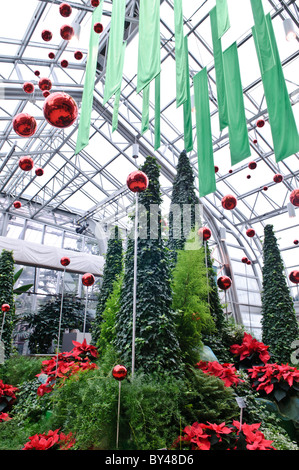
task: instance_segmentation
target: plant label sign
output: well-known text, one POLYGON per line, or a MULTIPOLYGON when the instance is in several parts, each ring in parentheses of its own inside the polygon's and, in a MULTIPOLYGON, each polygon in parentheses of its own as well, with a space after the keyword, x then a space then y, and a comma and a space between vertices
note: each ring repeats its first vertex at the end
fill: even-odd
POLYGON ((236 397, 236 400, 238 404, 239 408, 244 408, 246 407, 246 403, 244 398, 240 397, 236 397))

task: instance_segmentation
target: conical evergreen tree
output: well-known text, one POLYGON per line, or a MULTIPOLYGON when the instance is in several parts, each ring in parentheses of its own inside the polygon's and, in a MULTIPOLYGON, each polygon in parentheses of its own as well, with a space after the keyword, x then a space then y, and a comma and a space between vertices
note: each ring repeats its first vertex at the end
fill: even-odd
POLYGON ((181 214, 181 224, 177 223, 172 210, 169 214, 169 234, 168 247, 170 251, 170 257, 175 264, 176 258, 176 251, 183 249, 186 241, 186 235, 184 232, 184 226, 187 231, 191 230, 195 227, 196 219, 196 213, 195 206, 200 202, 196 195, 194 185, 194 176, 190 161, 185 150, 179 156, 177 167, 177 173, 174 180, 172 193, 171 204, 175 207, 176 205, 180 206, 181 214), (187 226, 186 219, 184 225, 184 205, 185 208, 190 207, 191 214, 190 227, 187 226))
POLYGON ((106 303, 113 290, 114 282, 123 270, 123 249, 122 240, 119 235, 119 230, 118 226, 114 226, 112 235, 109 239, 107 249, 104 269, 103 272, 103 279, 101 288, 99 293, 95 318, 92 327, 92 340, 93 344, 97 344, 99 340, 101 330, 102 316, 105 309, 106 303))
POLYGON ((2 340, 4 344, 4 349, 5 357, 8 358, 12 352, 13 340, 13 333, 16 321, 15 312, 14 293, 13 295, 14 283, 14 260, 12 251, 3 250, 0 256, 0 306, 7 303, 11 308, 4 314, 0 308, 0 331, 3 323, 3 326, 2 340), (2 321, 5 314, 4 322, 2 321))
POLYGON ((290 361, 291 349, 292 342, 298 338, 298 326, 295 313, 293 301, 291 297, 284 272, 284 268, 277 241, 272 225, 267 225, 264 230, 263 261, 264 262, 262 271, 263 277, 262 304, 262 339, 265 345, 269 345, 269 351, 272 355, 272 362, 286 363, 290 361))
MULTIPOLYGON (((165 247, 161 236, 160 209, 157 214, 157 225, 155 233, 150 228, 150 209, 159 207, 162 201, 161 197, 159 179, 159 167, 154 157, 148 156, 141 170, 148 176, 149 182, 148 188, 143 192, 139 194, 139 204, 144 210, 139 219, 139 229, 143 229, 143 235, 138 237, 137 276, 136 320, 135 369, 146 372, 156 372, 170 370, 174 373, 180 370, 181 358, 174 322, 174 313, 171 307, 172 301, 171 290, 170 269, 165 247)), ((120 299, 120 309, 117 315, 116 336, 116 348, 128 370, 131 364, 132 336, 133 290, 134 268, 134 240, 130 237, 127 244, 124 278, 120 299)))

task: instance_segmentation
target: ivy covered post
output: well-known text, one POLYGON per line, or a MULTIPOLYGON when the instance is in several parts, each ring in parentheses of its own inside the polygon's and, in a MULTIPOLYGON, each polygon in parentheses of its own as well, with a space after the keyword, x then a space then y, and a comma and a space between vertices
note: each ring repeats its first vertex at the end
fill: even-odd
POLYGON ((264 232, 263 259, 263 266, 262 273, 263 277, 262 300, 262 339, 264 344, 269 345, 269 351, 273 357, 271 362, 275 362, 285 363, 290 362, 291 351, 291 345, 294 340, 298 339, 298 328, 293 301, 288 288, 286 277, 284 273, 284 268, 277 241, 272 225, 266 225, 264 232))
MULTIPOLYGON (((142 371, 146 373, 164 371, 178 372, 181 364, 181 356, 174 321, 174 313, 172 309, 170 270, 167 254, 161 234, 161 216, 160 205, 162 201, 160 192, 159 175, 160 171, 156 159, 149 155, 140 170, 147 175, 149 182, 147 189, 139 194, 139 230, 137 252, 136 318, 135 339, 135 363, 136 371, 142 371)), ((124 365, 130 370, 132 350, 132 338, 133 324, 132 320, 133 304, 134 256, 134 239, 130 236, 127 242, 124 277, 120 298, 120 309, 116 316, 116 348, 124 365)))
POLYGON ((186 232, 189 234, 192 229, 194 229, 196 221, 196 205, 199 204, 199 200, 195 193, 194 178, 193 170, 189 159, 185 150, 181 152, 178 160, 177 171, 173 184, 171 203, 171 209, 169 215, 169 232, 168 247, 170 251, 170 258, 175 265, 176 259, 176 251, 183 249, 186 241, 186 232), (188 227, 188 220, 184 220, 190 215, 190 222, 188 227), (177 211, 179 208, 179 216, 177 216, 177 211), (177 221, 180 216, 180 222, 177 221), (188 210, 190 211, 188 215, 188 210))
POLYGON ((113 290, 114 284, 123 269, 123 242, 120 235, 118 226, 114 226, 112 235, 109 239, 107 249, 103 274, 102 285, 98 297, 95 319, 92 325, 92 340, 93 344, 98 344, 101 332, 101 326, 103 319, 103 313, 105 309, 107 301, 113 290))
POLYGON ((0 309, 0 326, 3 324, 2 340, 4 344, 5 357, 7 358, 11 355, 13 344, 13 333, 16 319, 15 314, 14 291, 14 260, 12 251, 3 250, 0 256, 0 307, 4 304, 8 304, 10 308, 8 311, 4 312, 0 309))

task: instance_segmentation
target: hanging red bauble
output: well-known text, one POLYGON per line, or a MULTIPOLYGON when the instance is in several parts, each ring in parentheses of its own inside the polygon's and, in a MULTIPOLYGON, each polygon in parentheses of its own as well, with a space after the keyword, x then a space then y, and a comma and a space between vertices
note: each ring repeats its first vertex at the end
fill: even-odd
POLYGON ((69 17, 71 15, 72 11, 72 7, 67 3, 62 3, 59 8, 59 13, 60 11, 61 16, 65 17, 69 17))
POLYGON ((205 241, 209 240, 212 234, 211 235, 211 230, 207 227, 201 227, 198 231, 198 236, 204 241, 205 241))
POLYGON ((34 165, 33 159, 29 157, 25 156, 27 157, 21 157, 19 161, 19 167, 24 171, 29 171, 33 169, 34 165))
POLYGON ((14 201, 14 203, 13 204, 16 209, 22 208, 21 207, 21 202, 19 201, 14 201))
POLYGON ((251 163, 250 161, 248 165, 249 169, 251 169, 252 170, 256 168, 257 167, 257 163, 253 161, 251 163))
POLYGON ((91 4, 94 8, 95 7, 99 6, 100 0, 91 0, 91 4))
POLYGON ((41 168, 36 168, 35 172, 36 176, 42 176, 44 174, 44 170, 41 168))
POLYGON ((248 259, 246 264, 248 265, 251 265, 251 261, 249 260, 248 259))
POLYGON ((43 30, 41 35, 43 40, 47 42, 51 41, 52 37, 53 36, 51 31, 47 30, 43 30))
POLYGON ((291 192, 290 197, 290 201, 294 206, 299 207, 299 189, 295 189, 291 192))
POLYGON ((94 284, 95 280, 94 275, 90 273, 85 273, 82 277, 82 281, 83 285, 88 286, 90 286, 94 284))
POLYGON ((223 197, 221 203, 224 209, 231 210, 235 208, 237 204, 237 200, 235 196, 231 195, 227 195, 223 197))
POLYGON ((26 113, 21 113, 14 117, 12 124, 14 130, 19 136, 24 137, 28 137, 32 136, 35 132, 37 127, 37 125, 36 121, 34 117, 26 113))
POLYGON ((10 305, 8 304, 2 304, 1 309, 3 312, 6 312, 10 310, 10 305))
POLYGON ((78 116, 78 107, 74 99, 69 95, 63 92, 56 92, 47 97, 44 103, 43 110, 44 116, 48 123, 55 127, 61 128, 65 128, 70 126, 74 123, 78 116))
POLYGON ((55 58, 55 54, 52 52, 51 51, 48 55, 48 56, 50 59, 54 59, 55 58))
POLYGON ((295 239, 293 243, 296 245, 298 245, 299 242, 296 238, 296 241, 295 239))
POLYGON ((62 38, 62 39, 67 40, 71 40, 74 35, 74 28, 72 26, 68 25, 63 25, 60 29, 60 34, 62 38))
POLYGON ((68 61, 65 59, 63 59, 60 64, 62 64, 60 65, 64 68, 67 68, 68 66, 68 61))
POLYGON ((98 22, 96 23, 95 23, 93 28, 96 33, 98 34, 102 33, 103 29, 104 29, 102 23, 98 22))
POLYGON ((34 85, 30 82, 25 82, 23 86, 23 88, 24 92, 28 94, 32 94, 34 91, 34 85))
POLYGON ((44 91, 45 90, 50 90, 52 87, 52 83, 50 79, 48 78, 41 78, 39 81, 38 85, 40 89, 40 90, 44 91))
POLYGON ((44 98, 46 98, 50 95, 50 91, 46 90, 42 92, 44 93, 43 94, 44 98))
POLYGON ((127 185, 131 192, 141 192, 147 189, 148 185, 148 179, 146 175, 146 174, 141 171, 137 170, 129 174, 127 178, 127 185))
POLYGON ((251 175, 247 175, 247 179, 250 179, 251 177, 251 175))
POLYGON ((37 70, 34 72, 35 76, 39 76, 40 75, 40 71, 38 70, 37 70))
POLYGON ((113 368, 112 373, 113 377, 117 380, 120 381, 126 378, 127 374, 127 370, 125 366, 121 365, 117 365, 113 368))
POLYGON ((299 270, 295 270, 290 273, 289 278, 292 283, 299 284, 299 270))
POLYGON ((256 140, 258 139, 254 139, 253 142, 253 144, 257 144, 258 141, 256 140))
POLYGON ((273 180, 275 183, 279 183, 283 181, 283 176, 280 174, 275 174, 273 178, 273 180))
POLYGON ((246 235, 251 238, 254 237, 255 233, 255 230, 251 228, 250 228, 246 230, 246 235))
POLYGON ((266 187, 265 185, 263 188, 264 191, 267 191, 268 189, 267 185, 266 187))
POLYGON ((230 174, 234 172, 233 171, 231 168, 229 171, 230 174))
POLYGON ((60 261, 61 265, 65 267, 69 265, 70 263, 70 258, 66 257, 62 257, 60 261))
POLYGON ((217 166, 213 167, 215 168, 215 172, 216 174, 219 170, 219 167, 217 166))
POLYGON ((83 58, 83 54, 82 52, 78 50, 79 51, 75 51, 74 56, 76 60, 81 60, 83 58))
POLYGON ((241 263, 247 263, 248 259, 247 257, 243 257, 241 261, 243 262, 241 263))
POLYGON ((225 290, 229 289, 230 288, 232 283, 231 279, 227 276, 220 276, 217 281, 217 284, 220 289, 225 290))
POLYGON ((256 123, 256 126, 260 128, 264 127, 265 123, 264 119, 258 119, 256 123))

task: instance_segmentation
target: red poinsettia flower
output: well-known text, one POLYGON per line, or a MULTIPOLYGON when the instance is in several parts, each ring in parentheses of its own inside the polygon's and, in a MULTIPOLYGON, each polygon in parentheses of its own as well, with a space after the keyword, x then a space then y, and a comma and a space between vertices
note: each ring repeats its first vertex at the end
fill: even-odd
POLYGON ((239 430, 240 428, 245 437, 246 441, 246 448, 249 450, 276 450, 272 445, 273 441, 266 440, 263 433, 259 430, 261 423, 255 423, 250 425, 245 423, 241 425, 238 421, 233 421, 233 425, 239 430))
POLYGON ((0 400, 2 396, 3 397, 10 397, 14 399, 16 399, 15 393, 18 389, 18 388, 8 384, 4 384, 2 380, 0 378, 0 400))
POLYGON ((65 450, 70 448, 75 444, 75 439, 70 432, 67 436, 63 433, 59 433, 59 428, 54 431, 50 430, 47 434, 38 434, 29 437, 29 441, 25 445, 22 450, 47 450, 57 448, 61 450, 65 450))
POLYGON ((0 422, 8 421, 12 419, 13 418, 9 417, 8 413, 6 413, 2 412, 1 414, 0 412, 0 422))
POLYGON ((37 391, 37 395, 40 396, 42 396, 53 391, 53 387, 51 385, 47 384, 42 384, 38 387, 37 391))
POLYGON ((233 364, 226 363, 222 364, 216 361, 207 362, 203 361, 199 361, 194 367, 201 369, 204 373, 218 377, 223 381, 225 386, 229 387, 234 384, 236 385, 243 380, 238 377, 236 369, 233 364))
POLYGON ((209 429, 215 432, 216 435, 221 443, 222 439, 221 435, 224 434, 228 434, 232 433, 232 429, 226 426, 224 422, 218 425, 218 424, 208 422, 208 425, 205 426, 206 429, 209 429))
POLYGON ((185 436, 184 436, 182 440, 191 442, 192 443, 196 445, 191 448, 197 448, 200 450, 209 450, 211 445, 209 439, 209 435, 205 433, 204 432, 204 426, 197 422, 195 422, 190 426, 184 427, 186 428, 182 431, 187 435, 185 436))
POLYGON ((258 356, 263 363, 267 363, 270 359, 270 355, 267 350, 268 350, 269 346, 267 346, 253 338, 250 334, 244 332, 243 341, 241 345, 235 344, 231 346, 230 351, 234 354, 240 357, 240 361, 244 360, 250 356, 254 353, 257 353, 258 356))
POLYGON ((96 347, 91 345, 88 345, 86 340, 85 337, 81 345, 81 343, 76 341, 72 341, 75 347, 73 349, 70 353, 70 355, 76 357, 82 354, 86 355, 89 354, 93 357, 98 357, 98 352, 96 347))

